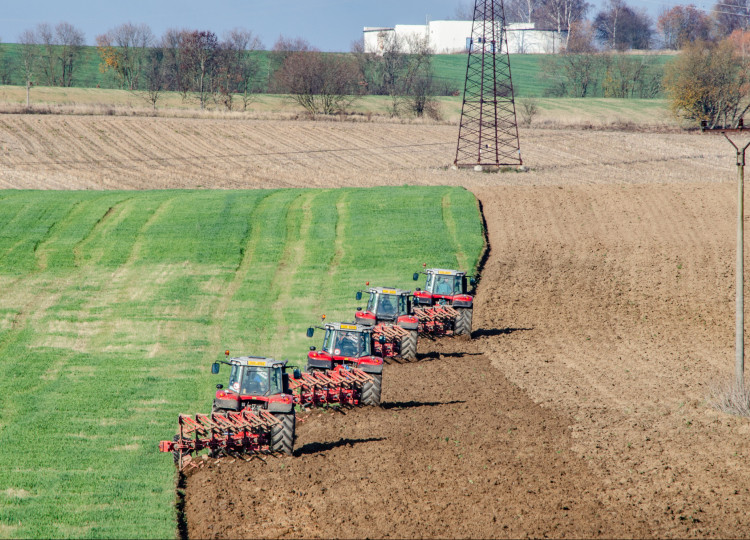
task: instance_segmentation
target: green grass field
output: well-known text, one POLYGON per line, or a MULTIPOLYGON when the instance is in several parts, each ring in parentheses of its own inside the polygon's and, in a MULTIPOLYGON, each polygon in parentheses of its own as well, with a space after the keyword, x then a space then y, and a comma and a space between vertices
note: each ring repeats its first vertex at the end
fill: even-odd
POLYGON ((158 453, 157 443, 175 433, 177 413, 209 412, 215 384, 226 380, 210 374, 210 363, 222 357, 225 347, 237 354, 260 354, 289 359, 300 366, 310 343, 303 330, 325 312, 331 320, 353 317, 355 291, 367 281, 412 289, 411 274, 423 263, 474 270, 484 245, 476 198, 463 188, 398 188, 305 190, 104 192, 0 191, 0 369, 0 518, 0 537, 158 538, 175 536, 175 472, 171 456, 158 453))

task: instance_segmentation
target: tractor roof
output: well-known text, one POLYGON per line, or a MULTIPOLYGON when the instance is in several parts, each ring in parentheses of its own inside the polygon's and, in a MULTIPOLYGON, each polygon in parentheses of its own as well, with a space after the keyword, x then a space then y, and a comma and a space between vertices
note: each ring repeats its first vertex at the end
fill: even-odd
POLYGON ((362 332, 372 332, 372 327, 353 323, 336 322, 334 323, 325 323, 325 328, 327 329, 340 330, 362 332))
POLYGON ((284 367, 288 360, 276 360, 272 358, 253 356, 243 356, 241 357, 233 357, 229 359, 229 363, 245 366, 251 366, 270 367, 279 366, 284 367))
POLYGON ((467 273, 462 271, 457 270, 449 269, 432 268, 424 270, 427 273, 446 275, 454 275, 463 276, 467 273))
POLYGON ((412 291, 393 288, 383 287, 371 287, 367 290, 371 293, 376 293, 398 295, 411 295, 412 291))

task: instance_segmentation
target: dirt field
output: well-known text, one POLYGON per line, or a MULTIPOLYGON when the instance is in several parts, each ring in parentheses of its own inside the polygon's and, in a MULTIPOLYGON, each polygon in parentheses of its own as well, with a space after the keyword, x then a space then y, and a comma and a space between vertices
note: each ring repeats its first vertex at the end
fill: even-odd
POLYGON ((538 130, 521 131, 522 149, 531 173, 495 175, 448 171, 456 130, 450 126, 293 122, 289 123, 6 116, 0 118, 0 185, 17 188, 271 187, 457 183, 471 188, 483 204, 491 250, 477 293, 473 340, 422 341, 419 362, 385 367, 382 408, 312 415, 299 424, 296 457, 247 462, 221 460, 187 477, 185 512, 189 537, 647 537, 750 537, 750 462, 747 449, 750 421, 717 413, 706 403, 712 387, 733 371, 734 157, 727 142, 717 137, 673 134, 538 130))
POLYGON ((0 114, 0 189, 126 189, 328 187, 417 184, 459 184, 468 186, 527 185, 700 182, 726 179, 734 163, 729 144, 720 136, 537 129, 521 130, 523 160, 533 170, 526 174, 483 175, 448 170, 455 156, 457 126, 448 125, 294 121, 116 117, 108 116, 24 115, 0 114))

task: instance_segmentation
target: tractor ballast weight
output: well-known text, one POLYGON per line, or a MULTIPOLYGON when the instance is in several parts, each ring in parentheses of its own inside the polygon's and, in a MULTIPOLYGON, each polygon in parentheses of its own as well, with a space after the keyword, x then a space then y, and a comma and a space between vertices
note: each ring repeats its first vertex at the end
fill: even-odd
MULTIPOLYGON (((319 326, 325 331, 322 349, 311 346, 307 358, 306 371, 300 379, 292 382, 292 387, 299 390, 299 403, 303 406, 321 406, 334 403, 349 405, 380 405, 383 364, 383 358, 373 351, 373 328, 369 326, 337 322, 319 326)), ((315 328, 311 327, 307 330, 307 337, 313 337, 315 328)))
MULTIPOLYGON (((425 270, 421 273, 426 274, 426 281, 424 290, 417 288, 413 295, 413 311, 419 320, 419 333, 436 336, 449 335, 471 335, 473 314, 473 296, 468 294, 469 286, 474 286, 475 280, 464 272, 456 270, 434 268, 425 270)), ((414 273, 413 278, 416 282, 419 278, 419 273, 414 273)))
MULTIPOLYGON (((410 361, 416 359, 419 319, 412 313, 412 292, 395 288, 369 287, 366 292, 370 295, 365 309, 357 308, 355 319, 357 324, 373 327, 373 348, 375 353, 385 357, 392 357, 397 356, 410 361)), ((362 299, 362 291, 357 291, 356 296, 357 301, 362 299)))
MULTIPOLYGON (((161 441, 159 447, 161 452, 173 452, 176 465, 182 468, 191 461, 195 453, 208 448, 212 456, 224 453, 242 453, 247 454, 280 452, 291 456, 295 435, 296 418, 294 409, 295 399, 290 383, 286 362, 258 356, 246 356, 229 358, 229 350, 223 363, 231 366, 229 385, 227 389, 218 383, 211 414, 179 415, 179 429, 172 441, 161 441)), ((219 370, 219 362, 212 364, 212 373, 217 374, 219 370)))

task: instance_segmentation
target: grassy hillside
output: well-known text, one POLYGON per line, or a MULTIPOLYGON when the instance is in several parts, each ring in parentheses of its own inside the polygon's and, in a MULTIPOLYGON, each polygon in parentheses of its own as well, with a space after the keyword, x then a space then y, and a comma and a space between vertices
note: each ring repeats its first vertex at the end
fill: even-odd
MULTIPOLYGON (((541 76, 544 69, 541 60, 549 55, 529 54, 516 54, 510 56, 515 95, 519 97, 536 97, 545 95, 545 90, 552 86, 552 81, 541 76)), ((102 88, 113 89, 120 88, 111 73, 102 73, 99 68, 100 58, 96 47, 86 47, 74 75, 74 86, 81 88, 102 88)), ((462 92, 466 73, 466 55, 436 55, 434 59, 435 79, 443 86, 462 92)), ((15 85, 22 85, 24 82, 20 67, 20 47, 16 44, 2 44, 0 48, 3 52, 4 59, 0 65, 0 81, 15 85)), ((256 57, 259 64, 258 77, 256 81, 257 88, 263 89, 267 88, 269 74, 268 65, 268 51, 252 52, 256 57)), ((654 56, 656 63, 661 66, 673 57, 669 55, 654 56)), ((36 84, 43 85, 44 81, 37 79, 36 84)))
POLYGON ((380 189, 114 192, 0 192, 0 370, 0 499, 0 537, 173 537, 175 532, 174 471, 171 456, 157 453, 157 441, 174 433, 178 412, 209 412, 214 385, 223 379, 210 375, 209 364, 227 348, 235 352, 270 355, 301 364, 310 343, 303 330, 324 312, 332 319, 352 316, 355 291, 367 281, 412 288, 411 273, 425 261, 438 266, 473 269, 484 243, 474 195, 458 187, 380 189))

